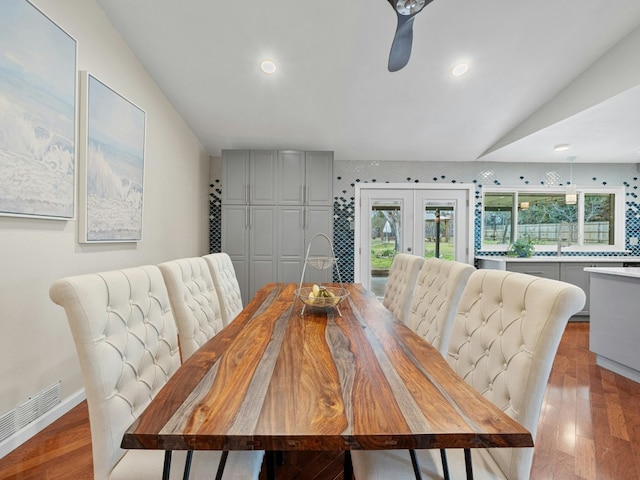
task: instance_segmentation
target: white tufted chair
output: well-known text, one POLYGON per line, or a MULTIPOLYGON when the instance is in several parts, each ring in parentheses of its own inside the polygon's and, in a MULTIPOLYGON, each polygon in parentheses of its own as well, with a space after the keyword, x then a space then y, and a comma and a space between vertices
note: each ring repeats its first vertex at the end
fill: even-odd
MULTIPOLYGON (((562 334, 569 318, 583 307, 586 295, 580 288, 566 283, 518 273, 494 270, 476 270, 470 277, 459 304, 447 353, 447 360, 454 370, 478 391, 529 430, 535 438, 543 398, 553 360, 562 334)), ((475 479, 496 479, 525 480, 529 478, 534 448, 471 449, 475 479)), ((400 478, 404 479, 415 478, 408 451, 352 451, 354 473, 358 480, 400 478)), ((418 450, 418 458, 423 478, 441 479, 443 474, 438 450, 418 450)), ((464 458, 461 449, 447 449, 451 478, 465 478, 464 458)))
POLYGON ((383 298, 383 305, 389 309, 395 318, 403 323, 407 323, 413 293, 417 278, 420 270, 424 262, 424 258, 414 255, 400 253, 395 255, 390 268, 383 298))
MULTIPOLYGON (((176 328, 167 292, 160 270, 155 265, 66 278, 57 281, 51 286, 50 295, 54 302, 64 307, 74 339, 83 377, 89 411, 95 480, 148 480, 161 478, 165 452, 150 450, 124 450, 119 447, 125 430, 130 426, 179 366, 180 361, 176 328)), ((263 452, 230 452, 223 479, 246 479, 257 478, 261 467, 263 452)), ((221 452, 195 452, 190 479, 211 478, 218 466, 221 452)), ((173 456, 171 479, 181 478, 186 452, 176 452, 173 456)))
POLYGON ((223 321, 225 325, 229 324, 237 315, 243 309, 243 305, 239 283, 237 279, 235 270, 231 260, 228 254, 222 252, 203 256, 209 266, 218 297, 221 308, 223 321))
POLYGON ((217 293, 206 261, 200 257, 173 260, 158 265, 164 278, 178 328, 179 341, 181 356, 183 361, 190 357, 193 353, 223 328, 222 315, 217 293))
POLYGON ((445 355, 449 340, 457 306, 469 277, 475 268, 469 264, 436 258, 429 258, 424 263, 418 275, 408 318, 407 325, 445 355))

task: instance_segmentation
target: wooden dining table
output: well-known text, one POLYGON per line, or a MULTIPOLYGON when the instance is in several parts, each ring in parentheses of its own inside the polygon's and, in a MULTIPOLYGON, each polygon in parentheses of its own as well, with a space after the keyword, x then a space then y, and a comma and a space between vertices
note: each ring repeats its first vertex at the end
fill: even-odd
MULTIPOLYGON (((410 449, 505 447, 532 447, 531 433, 481 395, 456 374, 436 349, 393 316, 372 293, 360 284, 344 284, 348 294, 337 307, 305 307, 295 294, 298 284, 271 283, 263 286, 237 317, 182 364, 123 437, 122 447, 128 449, 193 450, 264 450, 268 452, 299 450, 410 449)), ((273 456, 269 456, 268 475, 273 476, 273 456)))

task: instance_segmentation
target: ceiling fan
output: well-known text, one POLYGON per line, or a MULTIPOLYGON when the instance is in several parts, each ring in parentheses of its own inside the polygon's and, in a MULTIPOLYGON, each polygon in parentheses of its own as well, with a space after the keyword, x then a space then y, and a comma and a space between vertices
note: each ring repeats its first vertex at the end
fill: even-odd
POLYGON ((389 72, 394 72, 403 68, 408 62, 411 54, 413 35, 413 25, 414 17, 427 5, 434 0, 388 0, 396 12, 398 21, 396 30, 389 57, 388 68, 389 72))

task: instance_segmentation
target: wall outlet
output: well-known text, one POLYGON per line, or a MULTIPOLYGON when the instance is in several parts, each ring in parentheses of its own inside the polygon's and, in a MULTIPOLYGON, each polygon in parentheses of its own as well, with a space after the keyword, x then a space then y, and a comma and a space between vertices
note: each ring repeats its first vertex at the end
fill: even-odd
POLYGON ((638 237, 630 237, 629 240, 629 244, 634 246, 637 245, 638 245, 638 237))

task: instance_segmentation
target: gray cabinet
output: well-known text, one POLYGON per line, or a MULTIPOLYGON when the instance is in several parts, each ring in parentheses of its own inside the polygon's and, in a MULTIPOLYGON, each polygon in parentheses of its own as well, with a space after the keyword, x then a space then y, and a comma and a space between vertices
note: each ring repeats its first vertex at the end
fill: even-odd
POLYGON ((333 194, 333 152, 326 152, 280 151, 278 161, 279 179, 278 200, 278 205, 331 205, 333 194))
POLYGON ((266 283, 275 281, 277 270, 276 240, 277 210, 275 206, 260 206, 231 205, 222 207, 222 251, 226 252, 231 258, 241 290, 244 305, 250 300, 253 293, 266 283))
POLYGON ((564 261, 524 261, 520 262, 510 260, 506 262, 506 270, 523 273, 551 279, 560 280, 577 286, 583 289, 586 295, 586 302, 583 310, 575 314, 578 316, 588 316, 590 311, 590 303, 589 299, 590 287, 590 277, 589 273, 583 270, 588 267, 619 267, 623 266, 623 262, 606 262, 590 261, 586 262, 564 261))
MULTIPOLYGON (((271 282, 300 282, 307 245, 314 234, 322 233, 332 237, 333 215, 333 152, 325 152, 224 150, 223 154, 222 171, 222 250, 229 254, 236 270, 244 304, 248 302, 262 285, 271 282)), ((306 268, 305 281, 324 283, 332 281, 332 270, 317 270, 306 268)), ((330 255, 327 244, 319 244, 311 251, 311 255, 330 255)))
POLYGON ((561 264, 560 274, 560 279, 566 282, 577 286, 583 289, 586 294, 586 300, 585 305, 582 311, 577 313, 576 315, 589 315, 590 311, 590 273, 583 270, 588 267, 623 267, 623 262, 599 262, 569 262, 561 264))
POLYGON ((278 152, 272 151, 224 150, 222 154, 222 172, 223 180, 222 201, 223 205, 273 205, 277 204, 278 180, 277 170, 278 152))
POLYGON ((534 262, 507 262, 507 270, 517 272, 523 273, 549 279, 559 280, 560 276, 560 266, 558 262, 534 262))
MULTIPOLYGON (((307 248, 314 234, 331 232, 333 220, 333 208, 326 206, 287 206, 278 208, 280 217, 278 224, 280 228, 278 233, 279 261, 278 282, 300 282, 307 248)), ((308 267, 305 272, 305 282, 323 283, 332 282, 332 269, 318 270, 308 267)), ((317 241, 311 245, 310 256, 331 256, 331 252, 326 242, 317 241)))

